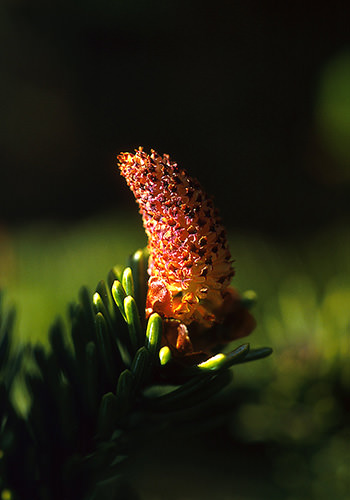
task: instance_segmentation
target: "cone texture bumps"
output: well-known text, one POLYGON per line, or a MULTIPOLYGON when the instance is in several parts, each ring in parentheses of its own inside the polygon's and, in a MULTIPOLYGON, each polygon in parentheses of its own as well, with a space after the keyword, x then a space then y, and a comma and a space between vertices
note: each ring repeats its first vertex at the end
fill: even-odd
POLYGON ((156 311, 165 319, 165 339, 176 355, 191 355, 202 350, 206 351, 219 342, 232 340, 249 334, 256 325, 252 317, 243 307, 236 290, 229 285, 234 273, 225 230, 212 200, 201 187, 198 181, 192 178, 165 154, 161 156, 152 150, 150 156, 140 148, 133 153, 123 153, 118 156, 120 170, 132 191, 138 204, 148 238, 148 247, 150 255, 146 316, 156 311), (212 330, 210 336, 206 335, 208 329, 225 323, 227 339, 221 335, 219 340, 216 329, 212 330))

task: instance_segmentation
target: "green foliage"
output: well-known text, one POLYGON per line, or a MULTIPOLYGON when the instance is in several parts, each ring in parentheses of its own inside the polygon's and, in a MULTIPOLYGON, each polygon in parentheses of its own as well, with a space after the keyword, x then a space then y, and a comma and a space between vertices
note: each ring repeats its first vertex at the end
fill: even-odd
MULTIPOLYGON (((208 420, 198 419, 190 426, 188 421, 192 408, 183 412, 186 425, 175 425, 163 438, 167 442, 177 427, 186 436, 191 432, 204 432, 195 444, 186 437, 173 439, 179 449, 176 456, 174 445, 165 455, 163 468, 157 463, 158 475, 172 484, 177 480, 172 475, 186 455, 189 474, 196 474, 196 465, 192 456, 195 446, 197 454, 206 453, 207 427, 227 424, 224 434, 225 445, 212 451, 211 471, 222 491, 230 486, 230 479, 220 472, 226 470, 223 457, 227 457, 235 476, 235 490, 240 498, 284 498, 307 499, 331 498, 343 500, 347 485, 349 428, 350 354, 349 334, 350 268, 350 232, 348 226, 330 227, 306 238, 281 242, 259 235, 231 233, 230 244, 236 260, 236 275, 232 284, 242 291, 248 286, 256 290, 259 299, 253 309, 258 325, 250 338, 260 345, 273 345, 275 354, 264 362, 234 366, 235 377, 231 397, 226 397, 230 387, 211 398, 202 413, 208 420), (250 476, 261 470, 261 483, 254 474, 254 484, 250 476)), ((16 260, 15 275, 8 277, 8 295, 14 298, 19 312, 14 334, 13 354, 19 337, 42 342, 44 346, 48 345, 46 331, 54 316, 64 312, 65 305, 83 280, 91 288, 105 271, 103 263, 114 261, 116 252, 122 260, 127 259, 127 246, 140 247, 144 240, 137 236, 138 219, 101 218, 60 231, 58 227, 23 229, 14 234, 13 244, 16 260), (101 245, 101 241, 108 241, 108 245, 101 245), (128 237, 120 238, 121 233, 128 237)), ((188 373, 176 380, 177 367, 168 364, 172 354, 161 348, 162 371, 153 371, 154 376, 160 373, 172 380, 172 387, 166 387, 157 379, 145 389, 146 393, 162 395, 188 381, 188 373)), ((124 463, 145 498, 156 498, 153 469, 148 472, 149 479, 141 485, 139 477, 130 460, 124 463)), ((150 442, 145 447, 146 462, 153 465, 156 433, 158 437, 164 425, 163 412, 152 413, 152 419, 157 420, 156 432, 150 425, 150 442)), ((96 384, 96 345, 90 343, 88 349, 86 379, 89 386, 96 384)), ((134 276, 147 276, 142 252, 136 252, 129 263, 134 276)), ((12 400, 23 414, 26 403, 20 384, 14 383, 12 400)), ((109 291, 116 279, 121 283, 123 269, 116 267, 108 275, 106 285, 109 291)), ((144 286, 139 291, 137 278, 134 283, 136 304, 142 310, 144 286)), ((246 307, 255 302, 255 295, 250 292, 242 294, 246 307)), ((203 493, 200 481, 192 480, 198 494, 187 497, 198 498, 203 493)), ((178 418, 174 411, 166 413, 168 424, 178 418)), ((92 293, 80 298, 92 307, 92 293)), ((97 406, 95 394, 91 390, 91 407, 97 406)), ((133 450, 140 450, 140 444, 129 444, 133 450)), ((201 478, 205 475, 207 463, 202 465, 201 478)), ((127 331, 127 324, 121 320, 120 327, 127 331)), ((76 308, 75 304, 70 307, 72 316, 76 308)), ((141 317, 142 331, 147 331, 141 317)), ((209 495, 207 482, 204 495, 209 495)), ((73 344, 69 334, 66 342, 73 344)), ((29 359, 25 351, 23 362, 29 359)), ((199 413, 199 405, 192 411, 199 413)))
POLYGON ((345 499, 344 491, 348 490, 349 464, 346 448, 349 438, 349 408, 350 374, 349 366, 350 346, 349 340, 350 324, 350 270, 349 231, 337 227, 298 245, 263 244, 261 240, 252 241, 243 248, 256 248, 256 256, 237 252, 242 268, 247 274, 243 278, 252 285, 263 299, 258 304, 255 313, 258 324, 256 334, 263 338, 265 344, 273 344, 275 353, 268 364, 255 364, 254 371, 237 372, 235 403, 227 430, 234 442, 263 446, 265 453, 271 457, 269 481, 279 493, 276 498, 317 499, 322 498, 345 499))
POLYGON ((217 354, 205 362, 191 367, 183 366, 161 348, 163 320, 154 312, 147 321, 138 311, 145 311, 147 255, 146 251, 139 251, 130 258, 130 266, 122 271, 116 267, 110 271, 107 281, 100 281, 92 295, 85 287, 80 290, 79 304, 71 304, 69 309, 70 325, 68 336, 62 320, 56 320, 48 334, 49 350, 37 344, 31 348, 27 347, 25 368, 21 363, 23 352, 11 355, 12 328, 14 317, 13 311, 0 315, 0 392, 2 413, 0 485, 4 494, 10 492, 13 499, 62 499, 133 498, 135 494, 123 481, 123 463, 132 446, 142 446, 145 439, 158 431, 160 419, 163 427, 184 419, 190 421, 198 418, 201 406, 226 386, 231 379, 230 367, 235 364, 263 357, 270 353, 271 349, 250 350, 247 343, 228 354, 217 354), (23 415, 18 414, 11 399, 16 384, 29 395, 29 402, 23 415), (26 384, 20 387, 20 370, 26 384))

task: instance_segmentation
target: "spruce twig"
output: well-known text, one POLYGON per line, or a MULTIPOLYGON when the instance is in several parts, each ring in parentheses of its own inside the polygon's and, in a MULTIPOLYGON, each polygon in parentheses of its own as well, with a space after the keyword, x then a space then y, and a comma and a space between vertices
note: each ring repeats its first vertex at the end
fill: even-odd
POLYGON ((25 369, 21 356, 11 357, 12 330, 14 315, 13 310, 0 314, 0 394, 1 416, 0 452, 2 456, 0 474, 0 488, 19 500, 27 498, 45 500, 115 498, 115 491, 128 491, 126 498, 133 498, 134 493, 127 489, 121 480, 124 459, 128 452, 128 443, 132 435, 140 434, 144 421, 155 422, 152 432, 157 432, 157 415, 170 424, 190 408, 192 416, 196 408, 228 384, 231 379, 230 366, 268 355, 269 349, 251 350, 246 343, 229 354, 219 354, 189 369, 173 360, 169 348, 161 347, 162 333, 162 318, 154 312, 146 322, 143 316, 146 288, 147 251, 138 250, 130 260, 131 266, 122 272, 116 268, 110 271, 107 282, 101 281, 92 295, 82 287, 79 303, 69 307, 70 329, 66 334, 61 321, 55 321, 49 333, 50 350, 35 346, 31 351, 37 369, 30 371, 25 369), (18 416, 11 400, 13 385, 21 370, 26 370, 25 378, 31 401, 27 416, 18 416), (173 363, 183 381, 166 392, 152 389, 173 382, 169 377, 173 363))

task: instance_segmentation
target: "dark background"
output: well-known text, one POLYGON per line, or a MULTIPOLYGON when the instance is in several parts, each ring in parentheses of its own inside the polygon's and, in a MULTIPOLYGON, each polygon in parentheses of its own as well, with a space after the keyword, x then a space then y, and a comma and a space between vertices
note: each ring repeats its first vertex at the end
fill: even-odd
POLYGON ((90 0, 85 2, 5 0, 1 4, 1 134, 0 138, 2 223, 20 225, 39 219, 73 220, 101 212, 134 209, 133 201, 123 181, 115 172, 116 153, 144 145, 169 154, 203 184, 216 198, 227 226, 278 234, 303 234, 349 216, 350 153, 345 143, 350 142, 350 125, 346 113, 350 106, 346 83, 350 84, 349 19, 343 2, 286 2, 249 0, 205 2, 197 0, 163 1, 136 0, 132 1, 90 0), (345 94, 343 116, 332 119, 332 109, 342 104, 339 87, 345 94), (342 142, 337 146, 339 122, 342 142))

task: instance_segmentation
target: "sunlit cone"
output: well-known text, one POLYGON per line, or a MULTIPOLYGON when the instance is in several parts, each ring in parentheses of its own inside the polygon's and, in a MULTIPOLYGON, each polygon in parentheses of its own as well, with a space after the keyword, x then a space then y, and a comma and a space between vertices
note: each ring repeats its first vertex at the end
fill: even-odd
POLYGON ((134 153, 121 153, 118 157, 120 170, 136 198, 148 238, 149 260, 149 277, 146 310, 147 317, 153 312, 160 314, 165 322, 163 343, 168 345, 178 355, 191 356, 207 352, 215 345, 248 335, 255 326, 255 321, 243 306, 236 290, 229 285, 234 273, 225 230, 212 200, 202 189, 198 181, 188 176, 184 169, 180 168, 165 153, 162 157, 152 150, 150 155, 146 154, 141 147, 134 153))

